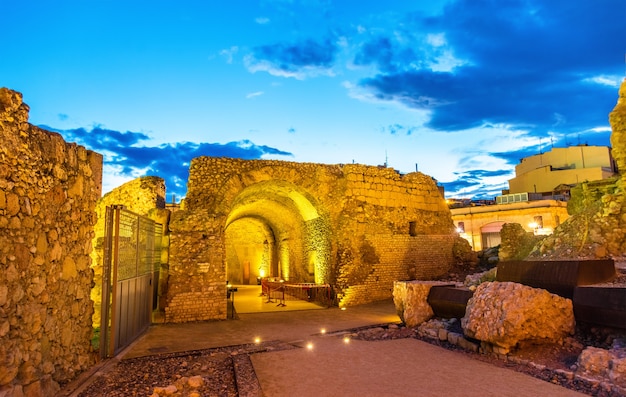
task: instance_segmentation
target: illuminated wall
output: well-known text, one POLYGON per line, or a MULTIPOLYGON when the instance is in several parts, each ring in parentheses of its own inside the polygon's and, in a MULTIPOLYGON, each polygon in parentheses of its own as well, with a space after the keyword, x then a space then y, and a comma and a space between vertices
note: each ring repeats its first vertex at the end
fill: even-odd
POLYGON ((610 148, 603 146, 574 146, 565 148, 553 148, 548 152, 525 158, 516 166, 516 177, 509 181, 510 193, 539 192, 551 192, 558 186, 562 184, 576 184, 586 181, 594 181, 609 178, 615 174, 614 166, 610 148))
POLYGON ((340 305, 358 304, 391 297, 393 281, 415 277, 429 278, 444 274, 452 264, 452 248, 454 229, 449 211, 433 179, 420 173, 401 175, 393 169, 367 166, 357 164, 335 165, 258 160, 251 161, 200 156, 191 162, 187 196, 182 210, 172 214, 171 228, 170 275, 166 321, 174 322, 225 317, 225 280, 253 284, 261 274, 294 282, 330 283, 336 293, 340 305), (197 314, 200 307, 214 307, 213 314, 197 314))
POLYGON ((555 200, 538 200, 509 204, 456 208, 451 210, 452 218, 456 227, 462 224, 462 230, 459 230, 459 235, 467 240, 474 251, 479 251, 499 244, 499 240, 493 241, 489 245, 490 233, 499 233, 503 223, 519 223, 526 231, 538 234, 551 234, 557 226, 564 222, 570 216, 567 212, 567 203, 555 200), (536 217, 541 217, 541 224, 536 223, 536 217))
POLYGON ((91 344, 93 304, 89 297, 93 276, 90 266, 90 253, 96 215, 94 210, 101 193, 102 156, 74 143, 67 143, 58 133, 47 131, 28 123, 29 108, 22 100, 22 94, 0 87, 0 396, 51 396, 59 394, 60 386, 75 379, 94 364, 93 348, 91 344))

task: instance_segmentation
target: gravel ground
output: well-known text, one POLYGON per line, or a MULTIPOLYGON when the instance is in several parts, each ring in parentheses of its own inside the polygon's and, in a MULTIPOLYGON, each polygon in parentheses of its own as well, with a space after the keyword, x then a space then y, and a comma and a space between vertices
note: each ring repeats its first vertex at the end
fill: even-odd
POLYGON ((84 390, 77 394, 78 397, 88 397, 169 396, 216 396, 231 397, 260 395, 260 388, 248 355, 252 354, 296 348, 295 347, 278 341, 271 341, 261 343, 176 353, 161 354, 152 356, 127 359, 122 360, 110 370, 100 376, 84 390), (174 394, 171 386, 175 386, 177 390, 174 394), (199 377, 200 382, 192 382, 199 377))
MULTIPOLYGON (((79 394, 78 397, 149 396, 261 396, 260 387, 249 358, 253 354, 299 348, 295 346, 277 341, 194 351, 182 353, 174 353, 122 360, 79 394)), ((609 379, 593 379, 574 376, 571 368, 583 347, 581 338, 571 340, 563 345, 538 345, 524 346, 505 358, 468 352, 448 343, 419 336, 415 329, 392 325, 350 330, 340 333, 343 337, 347 333, 353 338, 375 342, 381 340, 403 338, 416 338, 496 366, 508 368, 591 396, 620 396, 625 391, 610 386, 609 379)))

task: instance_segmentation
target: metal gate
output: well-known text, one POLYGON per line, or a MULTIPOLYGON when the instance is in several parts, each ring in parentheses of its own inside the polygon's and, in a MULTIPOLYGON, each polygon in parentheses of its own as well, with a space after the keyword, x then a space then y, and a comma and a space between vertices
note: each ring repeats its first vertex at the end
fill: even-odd
POLYGON ((162 226, 150 219, 127 210, 121 205, 106 207, 102 296, 102 307, 100 331, 100 354, 102 358, 111 357, 117 354, 145 331, 151 323, 153 306, 156 302, 156 288, 158 281, 161 251, 162 226))

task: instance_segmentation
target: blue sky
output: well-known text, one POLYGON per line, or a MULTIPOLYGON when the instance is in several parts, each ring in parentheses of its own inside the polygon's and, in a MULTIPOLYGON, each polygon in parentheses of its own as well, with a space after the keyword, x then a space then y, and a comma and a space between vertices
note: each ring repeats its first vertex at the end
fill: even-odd
POLYGON ((608 115, 616 103, 618 87, 625 75, 626 35, 626 0, 464 0, 396 1, 344 0, 178 1, 61 0, 5 2, 0 18, 3 38, 0 85, 22 92, 31 109, 30 122, 61 133, 68 140, 82 144, 105 155, 104 192, 140 175, 157 175, 165 178, 170 202, 172 193, 179 197, 185 194, 189 160, 202 155, 338 164, 351 162, 392 167, 404 173, 418 170, 433 177, 446 188, 446 197, 493 197, 501 193, 520 158, 558 147, 579 144, 610 145, 608 115))

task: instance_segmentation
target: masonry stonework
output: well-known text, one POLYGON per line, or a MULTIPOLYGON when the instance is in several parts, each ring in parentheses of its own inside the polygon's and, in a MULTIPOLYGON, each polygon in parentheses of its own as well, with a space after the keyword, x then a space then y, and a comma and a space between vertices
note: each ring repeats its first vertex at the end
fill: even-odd
POLYGON ((400 174, 393 169, 356 164, 328 165, 267 160, 242 160, 199 156, 191 162, 187 196, 180 211, 173 213, 171 218, 170 279, 166 310, 166 321, 175 322, 226 318, 226 280, 247 284, 259 277, 274 277, 293 282, 310 282, 330 284, 337 295, 337 303, 342 306, 359 304, 392 297, 393 281, 415 278, 431 278, 444 275, 453 263, 452 249, 455 235, 449 210, 433 179, 421 173, 400 174))
POLYGON ((28 106, 22 102, 22 94, 0 87, 0 395, 54 396, 61 385, 71 380, 95 363, 91 345, 93 304, 89 298, 94 276, 90 267, 90 256, 93 227, 96 221, 95 204, 101 192, 102 156, 75 144, 66 143, 59 134, 46 131, 28 123, 28 106))

